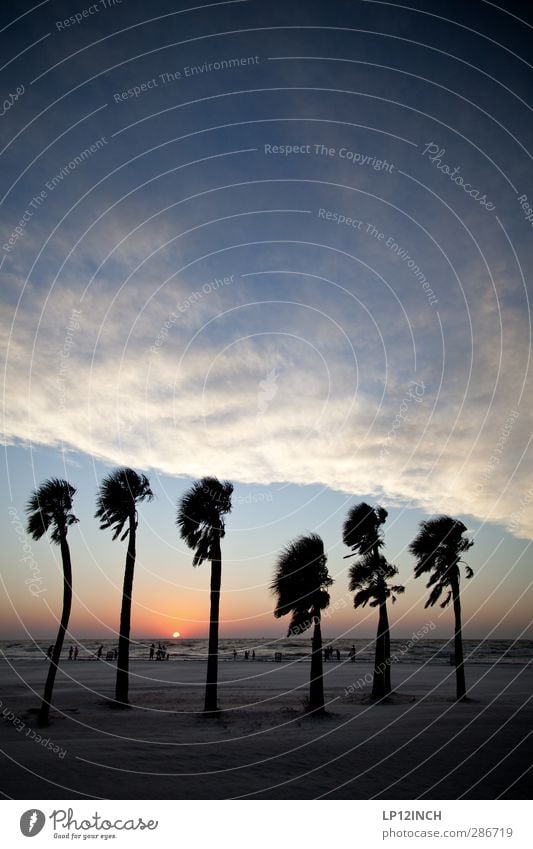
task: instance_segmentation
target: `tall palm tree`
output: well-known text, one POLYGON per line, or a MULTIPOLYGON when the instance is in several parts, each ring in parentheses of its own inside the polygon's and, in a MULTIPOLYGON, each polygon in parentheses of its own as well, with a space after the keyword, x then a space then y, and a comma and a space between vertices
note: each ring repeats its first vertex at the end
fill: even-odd
POLYGON ((48 725, 50 708, 56 674, 60 659, 65 633, 68 627, 72 601, 72 573, 70 552, 67 537, 68 528, 79 520, 72 513, 72 500, 77 489, 65 480, 52 478, 40 485, 32 494, 26 505, 27 521, 27 532, 37 541, 51 529, 51 541, 60 546, 63 570, 63 605, 59 629, 53 649, 39 715, 39 725, 44 726, 48 725))
POLYGON ((136 552, 136 532, 138 524, 137 504, 146 500, 151 501, 154 497, 147 477, 130 468, 118 468, 103 479, 97 497, 97 510, 94 516, 100 520, 100 529, 113 528, 113 540, 120 536, 121 541, 128 539, 124 577, 120 621, 115 698, 117 703, 124 706, 128 704, 129 673, 129 651, 132 595, 136 552))
POLYGON ((225 536, 224 516, 232 511, 231 496, 233 492, 233 484, 228 481, 221 482, 215 477, 205 477, 193 484, 178 502, 176 523, 179 529, 181 537, 190 548, 194 550, 193 566, 201 565, 205 560, 211 560, 209 641, 204 710, 210 714, 218 711, 217 693, 218 673, 218 635, 222 560, 220 540, 225 536))
MULTIPOLYGON (((444 609, 452 599, 455 619, 455 637, 456 697, 458 701, 466 699, 466 689, 462 640, 460 589, 460 572, 461 554, 471 548, 474 542, 462 536, 468 530, 463 523, 443 514, 433 519, 422 521, 417 535, 409 546, 409 551, 416 558, 415 575, 416 579, 425 573, 431 573, 426 587, 432 589, 424 608, 435 606, 443 592, 448 593, 440 605, 444 609)), ((465 563, 465 575, 467 579, 472 578, 473 570, 465 563)))
POLYGON ((398 568, 387 561, 380 551, 384 543, 381 527, 385 522, 388 514, 386 510, 379 506, 374 508, 363 502, 352 507, 349 511, 343 526, 343 543, 352 549, 352 554, 346 557, 357 556, 357 561, 351 566, 349 574, 349 590, 355 592, 354 607, 365 607, 368 602, 371 607, 379 607, 379 614, 376 644, 372 694, 372 699, 383 699, 391 694, 390 653, 390 633, 387 606, 388 597, 396 601, 396 595, 404 592, 404 585, 389 585, 388 581, 398 574, 398 568))
POLYGON ((327 588, 334 584, 326 566, 327 560, 322 539, 316 533, 297 538, 286 546, 279 555, 271 588, 278 600, 274 615, 277 619, 291 612, 288 636, 299 634, 313 626, 309 703, 309 710, 318 714, 324 714, 324 703, 321 622, 321 611, 328 607, 330 598, 327 588))

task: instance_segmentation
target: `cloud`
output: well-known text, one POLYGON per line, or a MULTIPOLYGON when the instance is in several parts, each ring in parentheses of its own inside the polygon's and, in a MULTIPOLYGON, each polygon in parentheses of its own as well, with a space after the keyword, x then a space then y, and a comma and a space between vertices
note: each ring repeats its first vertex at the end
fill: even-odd
MULTIPOLYGON (((533 513, 529 491, 531 413, 518 402, 528 350, 528 322, 512 304, 496 305, 492 293, 473 278, 469 283, 469 297, 477 299, 470 336, 466 319, 451 302, 441 306, 442 340, 436 320, 416 294, 405 295, 409 324, 396 311, 396 325, 389 320, 389 302, 360 288, 366 311, 347 293, 305 276, 277 281, 236 276, 229 285, 202 291, 203 269, 160 288, 156 276, 143 286, 131 283, 120 291, 120 279, 97 279, 80 306, 81 280, 54 286, 43 313, 43 294, 36 289, 25 291, 24 308, 17 314, 8 346, 7 332, 2 341, 6 354, 5 438, 8 443, 21 440, 82 451, 114 464, 127 464, 172 475, 194 476, 213 474, 244 483, 286 482, 323 485, 346 493, 370 493, 386 503, 411 503, 427 510, 460 513, 509 526, 517 537, 532 535, 533 513), (500 346, 500 316, 504 326, 504 344, 500 346), (413 338, 419 367, 413 370, 413 338), (261 303, 283 299, 295 304, 261 303), (428 332, 428 314, 434 323, 428 332)), ((10 326, 10 308, 4 306, 3 327, 10 326)))

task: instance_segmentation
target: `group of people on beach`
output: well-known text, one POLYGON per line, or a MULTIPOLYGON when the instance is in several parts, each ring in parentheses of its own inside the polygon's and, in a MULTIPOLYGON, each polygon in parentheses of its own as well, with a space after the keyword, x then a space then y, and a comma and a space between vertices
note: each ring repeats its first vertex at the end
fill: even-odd
MULTIPOLYGON (((244 660, 247 660, 246 661, 250 659, 250 651, 245 649, 244 654, 244 660)), ((236 660, 238 656, 238 652, 235 648, 233 651, 233 659, 236 660)), ((256 655, 255 654, 255 650, 252 650, 251 654, 252 660, 255 660, 256 655)))
MULTIPOLYGON (((70 646, 68 654, 68 661, 78 661, 79 649, 77 645, 75 646, 70 646)), ((115 649, 108 651, 106 656, 106 660, 118 660, 118 650, 116 647, 115 649)), ((99 660, 102 660, 104 647, 101 643, 98 648, 94 653, 94 657, 99 660)), ((46 655, 47 659, 51 661, 54 648, 54 644, 51 644, 48 648, 46 655)))
POLYGON ((167 650, 165 645, 158 642, 157 651, 154 643, 151 644, 149 654, 149 659, 154 661, 154 658, 159 661, 168 660, 170 659, 170 654, 167 650))
POLYGON ((341 659, 340 649, 339 651, 338 647, 335 651, 332 646, 324 647, 324 662, 333 661, 334 657, 334 652, 337 661, 339 662, 341 659))
MULTIPOLYGON (((149 652, 149 659, 161 661, 170 659, 170 654, 167 650, 167 646, 158 642, 157 647, 152 642, 149 652)), ((334 654, 338 663, 341 659, 341 654, 338 648, 334 650, 333 646, 329 646, 324 649, 324 662, 330 662, 334 660, 334 654)), ((78 658, 79 650, 78 646, 70 646, 68 656, 68 661, 76 661, 78 658)), ((106 653, 106 660, 118 660, 118 649, 116 648, 106 653)), ((255 661, 256 657, 255 650, 246 650, 243 652, 244 660, 248 661, 250 658, 255 661)), ((355 645, 352 645, 349 651, 349 658, 352 663, 355 663, 356 652, 355 645)), ((95 653, 97 659, 102 660, 104 647, 102 643, 95 653)), ((51 660, 54 647, 52 643, 47 650, 47 659, 51 660)), ((238 656, 238 652, 235 648, 233 651, 233 659, 236 660, 238 656)))
MULTIPOLYGON (((334 655, 337 662, 341 662, 341 653, 339 649, 335 649, 331 646, 329 646, 324 648, 324 662, 330 662, 334 660, 334 655)), ((352 645, 349 651, 349 658, 352 663, 355 663, 356 652, 355 645, 352 645)))

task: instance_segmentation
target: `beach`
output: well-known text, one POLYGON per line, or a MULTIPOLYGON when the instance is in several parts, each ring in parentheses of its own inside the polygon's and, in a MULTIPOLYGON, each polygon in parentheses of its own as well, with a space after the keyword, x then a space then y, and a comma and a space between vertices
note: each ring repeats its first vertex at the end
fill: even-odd
POLYGON ((57 675, 50 727, 38 729, 35 710, 39 705, 48 661, 0 659, 0 744, 3 754, 0 788, 4 797, 18 799, 319 799, 523 799, 529 796, 530 784, 533 672, 530 664, 477 664, 467 669, 468 702, 455 704, 454 668, 441 665, 400 663, 392 667, 394 695, 389 704, 373 704, 368 699, 371 665, 346 661, 323 665, 327 713, 323 719, 304 714, 310 667, 308 660, 299 658, 280 663, 238 660, 219 663, 219 715, 215 718, 202 716, 206 663, 196 659, 130 662, 130 709, 111 707, 116 672, 114 664, 103 661, 63 662, 57 675))

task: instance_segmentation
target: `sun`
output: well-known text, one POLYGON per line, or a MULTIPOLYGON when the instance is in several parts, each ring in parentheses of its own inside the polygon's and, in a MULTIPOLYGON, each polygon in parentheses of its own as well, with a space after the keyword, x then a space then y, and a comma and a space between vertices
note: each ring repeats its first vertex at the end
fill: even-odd
POLYGON ((178 638, 180 637, 180 633, 179 631, 175 631, 172 636, 174 638, 178 638))

